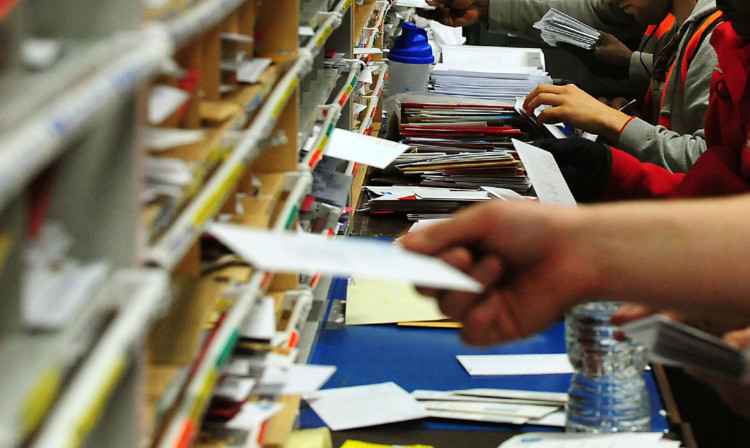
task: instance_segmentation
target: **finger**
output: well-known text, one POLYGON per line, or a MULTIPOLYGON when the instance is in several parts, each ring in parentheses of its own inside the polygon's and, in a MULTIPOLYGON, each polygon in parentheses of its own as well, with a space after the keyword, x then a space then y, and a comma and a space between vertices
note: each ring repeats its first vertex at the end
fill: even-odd
POLYGON ((540 84, 527 95, 523 104, 524 109, 528 111, 529 110, 529 106, 533 100, 537 98, 540 95, 546 93, 557 93, 558 91, 557 86, 546 84, 540 84))
POLYGON ((612 317, 611 322, 615 325, 619 325, 643 318, 654 313, 650 308, 643 305, 632 303, 624 303, 612 317))
POLYGON ((536 119, 537 123, 544 124, 552 124, 557 123, 564 122, 568 120, 568 116, 560 106, 556 106, 545 109, 539 113, 536 119))
POLYGON ((723 340, 729 344, 735 347, 742 349, 746 348, 750 342, 750 328, 746 328, 742 330, 733 331, 728 333, 723 336, 723 340))
MULTIPOLYGON (((479 302, 485 299, 485 294, 480 294, 465 292, 454 291, 441 296, 439 300, 439 305, 442 312, 448 316, 457 320, 463 320, 469 310, 479 302)), ((485 291, 490 289, 502 277, 503 265, 499 258, 493 255, 486 255, 466 272, 482 285, 485 291)))
MULTIPOLYGON (((456 319, 460 319, 466 311, 478 297, 479 294, 468 292, 441 290, 435 296, 438 300, 439 307, 446 316, 456 319)), ((465 247, 453 247, 440 254, 440 258, 463 272, 470 272, 476 269, 472 255, 465 247)))
MULTIPOLYGON (((437 255, 436 256, 445 262, 462 271, 466 272, 470 270, 473 264, 473 258, 470 252, 465 247, 456 246, 448 249, 437 255)), ((417 290, 420 294, 436 298, 444 297, 449 291, 441 289, 428 287, 416 287, 417 290)))
POLYGON ((545 92, 538 95, 529 102, 527 110, 531 111, 536 110, 539 106, 546 105, 555 107, 564 104, 564 97, 557 93, 551 92, 545 92))
POLYGON ((501 331, 500 324, 494 319, 498 312, 496 308, 498 304, 495 293, 482 302, 472 308, 462 320, 461 337, 466 344, 481 346, 486 346, 498 343, 503 339, 500 334, 501 331))

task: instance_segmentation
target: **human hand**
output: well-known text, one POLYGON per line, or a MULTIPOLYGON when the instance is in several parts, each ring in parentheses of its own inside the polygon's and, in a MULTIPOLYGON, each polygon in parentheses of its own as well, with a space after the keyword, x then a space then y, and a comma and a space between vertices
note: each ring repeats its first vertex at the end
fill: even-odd
POLYGON ((556 224, 567 219, 576 210, 556 206, 533 203, 508 203, 497 200, 484 203, 464 210, 451 219, 405 235, 398 241, 405 249, 438 257, 470 275, 486 287, 481 294, 463 292, 421 289, 421 293, 437 297, 442 313, 463 323, 461 336, 469 344, 484 345, 525 337, 543 330, 554 323, 574 304, 582 300, 600 295, 597 285, 598 277, 590 265, 584 242, 558 235, 556 224))
POLYGON ((438 14, 432 18, 446 25, 456 27, 463 27, 472 25, 478 22, 486 22, 488 16, 489 0, 426 0, 427 4, 436 7, 438 14))
POLYGON ((593 50, 594 57, 599 61, 618 66, 625 67, 629 66, 631 57, 633 52, 623 43, 612 34, 601 32, 600 36, 593 50))
POLYGON ((631 117, 624 113, 609 107, 572 84, 561 86, 545 84, 540 84, 526 97, 523 106, 530 113, 540 106, 545 105, 551 106, 541 111, 536 121, 543 124, 550 123, 566 122, 586 132, 597 134, 613 144, 617 142, 620 131, 631 117))
MULTIPOLYGON (((714 374, 699 370, 689 369, 688 373, 712 386, 717 391, 732 410, 746 419, 750 419, 750 385, 739 383, 738 381, 714 374)), ((733 347, 745 349, 750 345, 750 327, 744 329, 731 332, 725 334, 723 340, 733 347)))

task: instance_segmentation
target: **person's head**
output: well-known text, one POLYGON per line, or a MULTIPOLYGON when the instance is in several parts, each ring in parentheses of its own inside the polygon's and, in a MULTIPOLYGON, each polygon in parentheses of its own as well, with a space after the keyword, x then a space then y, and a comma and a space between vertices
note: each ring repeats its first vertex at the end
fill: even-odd
POLYGON ((672 0, 605 0, 608 2, 615 2, 626 13, 634 16, 635 20, 642 25, 647 25, 658 24, 671 12, 672 0))
POLYGON ((717 7, 722 11, 724 21, 732 22, 731 23, 734 30, 738 35, 745 37, 750 37, 750 3, 746 0, 716 0, 717 7))

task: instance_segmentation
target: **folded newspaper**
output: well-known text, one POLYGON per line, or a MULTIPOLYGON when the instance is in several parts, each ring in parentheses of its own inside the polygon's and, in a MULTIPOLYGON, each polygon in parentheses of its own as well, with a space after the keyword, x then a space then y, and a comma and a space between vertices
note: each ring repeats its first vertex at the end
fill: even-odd
POLYGON ((544 41, 552 46, 556 46, 560 42, 569 44, 589 50, 593 49, 600 36, 600 32, 594 28, 558 10, 551 8, 540 20, 533 25, 536 28, 541 30, 541 36, 544 41))
POLYGON ((750 351, 743 350, 730 346, 721 339, 684 323, 674 321, 662 315, 657 314, 621 326, 621 330, 629 337, 649 350, 652 361, 667 365, 683 367, 692 367, 710 371, 745 382, 750 381, 750 351))

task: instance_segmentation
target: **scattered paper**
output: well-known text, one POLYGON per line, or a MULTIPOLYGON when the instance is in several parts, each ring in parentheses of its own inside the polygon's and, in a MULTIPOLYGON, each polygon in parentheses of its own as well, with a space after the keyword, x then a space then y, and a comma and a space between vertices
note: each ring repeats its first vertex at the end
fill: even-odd
POLYGON ((246 401, 256 383, 256 379, 252 378, 233 376, 229 375, 222 378, 212 392, 213 396, 237 402, 246 401))
POLYGON ((528 355, 458 355, 457 359, 471 376, 489 375, 524 375, 547 374, 558 374, 573 373, 573 368, 568 359, 567 354, 532 354, 528 355))
POLYGON ((576 202, 552 154, 542 149, 526 143, 513 139, 512 142, 520 158, 529 177, 540 202, 576 207, 576 202))
POLYGON ((240 334, 244 337, 253 339, 270 340, 275 336, 276 327, 275 301, 273 297, 267 296, 261 298, 240 328, 240 334))
POLYGON ((330 378, 336 371, 336 366, 294 364, 286 366, 270 365, 266 367, 260 380, 252 394, 269 395, 300 395, 314 392, 320 389, 330 378))
POLYGON ((150 150, 158 151, 185 145, 196 143, 206 138, 207 134, 205 130, 197 129, 186 129, 156 128, 146 128, 144 132, 144 138, 146 147, 150 150))
POLYGON ((373 82, 373 72, 371 68, 369 67, 364 67, 359 73, 358 77, 358 81, 364 83, 369 84, 373 82))
POLYGON ((356 55, 377 54, 381 54, 382 52, 383 51, 379 48, 375 47, 355 47, 353 50, 353 54, 356 55))
POLYGON ((255 59, 244 61, 240 61, 237 67, 236 75, 238 81, 252 84, 257 83, 259 78, 262 74, 271 64, 273 60, 266 58, 253 58, 255 59))
POLYGON ((328 144, 325 151, 325 155, 341 159, 355 162, 379 168, 384 168, 410 147, 400 143, 345 130, 337 128, 333 130, 328 144))
POLYGON ((148 103, 148 120, 150 124, 158 124, 162 122, 171 115, 191 97, 188 92, 175 87, 164 85, 153 85, 151 88, 148 103))
POLYGON ((328 389, 306 395, 303 397, 326 424, 331 429, 336 431, 423 418, 429 416, 424 408, 412 397, 408 393, 393 382, 333 389, 328 389))

